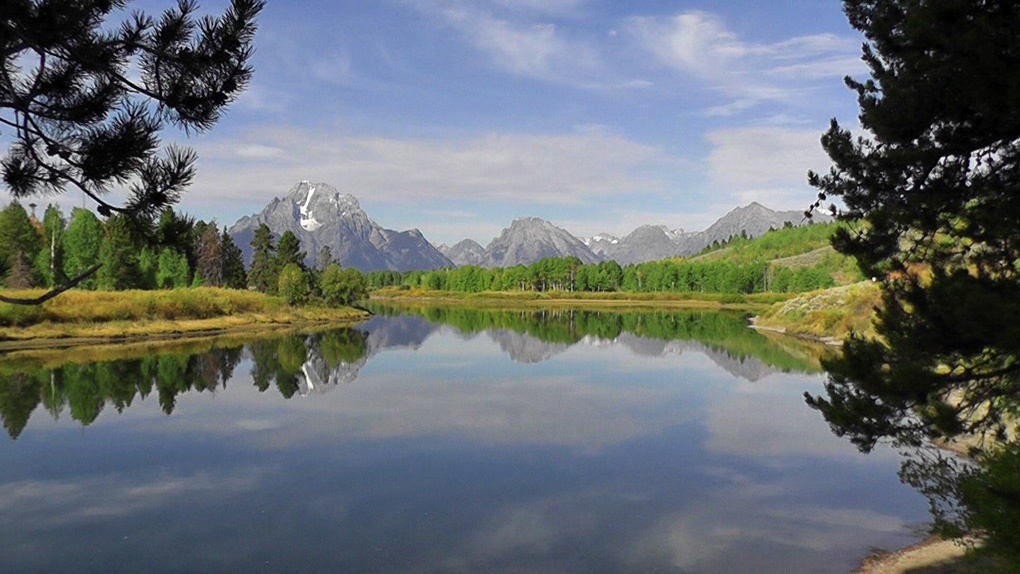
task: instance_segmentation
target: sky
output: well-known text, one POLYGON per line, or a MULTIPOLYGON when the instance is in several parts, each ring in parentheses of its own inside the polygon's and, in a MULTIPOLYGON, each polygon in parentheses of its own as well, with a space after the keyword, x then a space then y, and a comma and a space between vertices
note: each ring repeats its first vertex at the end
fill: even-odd
MULTIPOLYGON (((168 127, 163 140, 185 143, 199 153, 198 176, 178 207, 198 218, 229 225, 282 196, 299 181, 325 182, 357 197, 369 216, 387 229, 420 229, 433 244, 471 238, 485 245, 516 217, 539 216, 579 236, 607 232, 621 237, 646 223, 699 231, 735 207, 756 201, 774 209, 804 209, 816 194, 806 183, 807 170, 826 171, 830 165, 818 141, 831 118, 856 126, 856 95, 844 86, 843 76, 865 77, 866 69, 860 58, 863 37, 849 26, 837 0, 716 1, 598 0, 270 0, 259 20, 252 84, 211 131, 189 137, 168 127)), ((130 7, 156 13, 168 2, 138 0, 130 7)), ((227 6, 226 0, 201 0, 202 11, 217 14, 227 6)), ((69 190, 60 203, 82 205, 80 193, 69 190)))

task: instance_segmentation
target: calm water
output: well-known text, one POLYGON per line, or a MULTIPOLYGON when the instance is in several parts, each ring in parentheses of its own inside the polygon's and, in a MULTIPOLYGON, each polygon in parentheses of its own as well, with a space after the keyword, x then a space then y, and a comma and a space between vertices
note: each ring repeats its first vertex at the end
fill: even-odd
POLYGON ((0 414, 7 432, 0 436, 0 571, 105 571, 204 570, 405 572, 849 572, 872 547, 894 548, 916 541, 916 525, 928 519, 925 500, 897 480, 898 456, 889 450, 861 456, 803 404, 802 393, 822 389, 815 350, 786 342, 780 346, 743 327, 742 318, 710 313, 546 313, 389 310, 356 329, 271 339, 192 344, 161 354, 136 348, 0 356, 0 414))

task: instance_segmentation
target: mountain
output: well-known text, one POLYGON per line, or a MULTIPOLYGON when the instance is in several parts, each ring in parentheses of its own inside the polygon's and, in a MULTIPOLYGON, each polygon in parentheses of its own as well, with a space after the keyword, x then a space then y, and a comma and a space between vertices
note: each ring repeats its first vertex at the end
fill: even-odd
MULTIPOLYGON (((607 233, 585 240, 587 244, 604 259, 612 259, 623 265, 680 256, 690 256, 698 253, 715 242, 723 242, 742 233, 751 238, 759 237, 772 228, 778 229, 789 223, 796 226, 807 223, 801 211, 775 211, 755 202, 745 206, 736 208, 722 217, 705 230, 698 232, 686 232, 681 229, 671 230, 665 226, 641 226, 622 239, 607 241, 599 238, 612 238, 607 233)), ((828 223, 833 219, 823 214, 816 214, 811 223, 828 223)))
POLYGON ((510 267, 520 264, 527 265, 548 257, 562 257, 575 256, 585 264, 598 263, 601 259, 582 242, 568 232, 542 219, 531 217, 514 220, 510 227, 503 230, 500 236, 492 240, 485 250, 485 258, 481 266, 488 267, 510 267))
POLYGON ((601 254, 604 258, 613 260, 622 265, 669 258, 679 254, 679 245, 673 238, 677 235, 664 226, 645 225, 636 229, 625 237, 606 247, 601 254))
POLYGON ((831 217, 818 213, 809 221, 805 219, 802 211, 775 211, 753 201, 747 206, 737 207, 719 219, 704 231, 686 234, 678 238, 680 254, 686 256, 696 254, 717 241, 722 242, 745 233, 748 238, 760 237, 771 229, 778 229, 789 223, 796 226, 812 223, 828 223, 832 221, 831 217))
POLYGON ((478 243, 470 239, 465 239, 450 247, 443 245, 438 247, 439 251, 457 266, 472 265, 480 266, 484 264, 486 256, 484 248, 478 243))
POLYGON ((241 218, 228 231, 243 253, 246 263, 251 259, 251 240, 258 225, 265 223, 277 238, 289 229, 301 240, 302 248, 307 254, 307 262, 311 262, 322 247, 328 246, 333 257, 342 265, 363 271, 382 270, 400 271, 432 269, 453 265, 451 261, 433 247, 417 229, 400 232, 383 228, 370 219, 354 196, 341 193, 328 184, 303 181, 293 187, 284 198, 275 198, 258 214, 241 218))
POLYGON ((603 233, 590 237, 583 237, 579 239, 596 255, 604 255, 607 250, 611 250, 619 241, 619 238, 607 233, 603 233))

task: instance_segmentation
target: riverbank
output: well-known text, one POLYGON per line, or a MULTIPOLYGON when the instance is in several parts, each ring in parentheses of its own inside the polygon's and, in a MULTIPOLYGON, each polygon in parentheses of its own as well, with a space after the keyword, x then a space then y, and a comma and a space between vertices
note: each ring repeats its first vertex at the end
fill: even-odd
POLYGON ((370 292, 370 299, 403 304, 424 304, 467 305, 477 307, 574 307, 597 308, 678 308, 714 310, 732 310, 750 312, 763 312, 775 304, 794 298, 794 294, 774 293, 746 294, 682 293, 628 293, 620 292, 514 291, 510 292, 496 291, 472 293, 395 288, 384 288, 370 292))
MULTIPOLYGON (((27 307, 0 303, 0 350, 18 348, 63 346, 99 342, 128 342, 143 339, 167 339, 184 336, 207 336, 240 330, 272 329, 287 326, 352 325, 367 318, 368 312, 348 307, 289 306, 282 299, 255 292, 202 287, 167 291, 125 291, 113 292, 69 291, 41 305, 27 307)), ((4 292, 15 297, 37 296, 41 291, 4 292)))
POLYGON ((854 284, 801 294, 774 305, 754 317, 751 325, 755 328, 800 337, 810 338, 830 344, 838 345, 852 332, 868 338, 876 337, 873 321, 876 307, 881 306, 881 288, 872 282, 861 282, 854 284))
POLYGON ((866 558, 852 574, 981 574, 1004 571, 996 568, 994 561, 984 556, 967 554, 968 547, 981 543, 975 539, 967 539, 963 542, 932 537, 919 543, 892 553, 878 552, 866 558))

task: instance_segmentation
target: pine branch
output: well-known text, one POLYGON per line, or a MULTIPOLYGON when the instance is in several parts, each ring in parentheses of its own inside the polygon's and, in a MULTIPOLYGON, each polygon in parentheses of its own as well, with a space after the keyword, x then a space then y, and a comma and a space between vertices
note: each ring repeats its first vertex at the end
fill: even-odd
POLYGON ((95 265, 78 276, 59 287, 55 288, 39 297, 31 299, 10 298, 0 294, 0 302, 11 304, 29 306, 40 305, 45 302, 80 284, 81 282, 95 274, 102 266, 102 262, 95 265))

